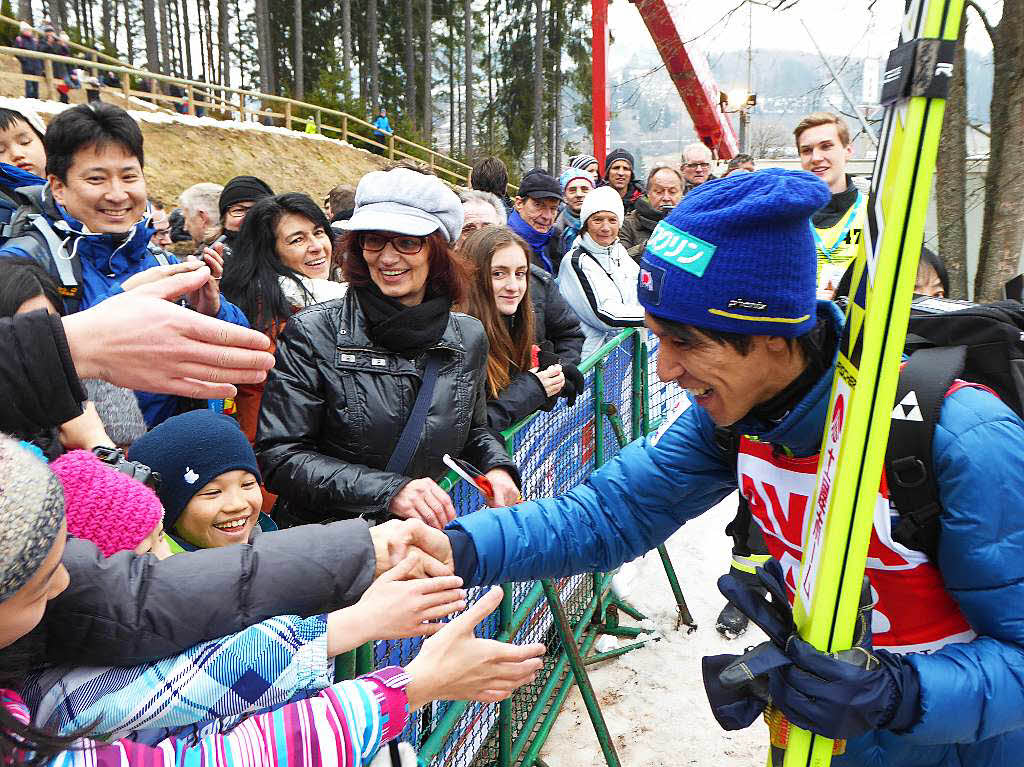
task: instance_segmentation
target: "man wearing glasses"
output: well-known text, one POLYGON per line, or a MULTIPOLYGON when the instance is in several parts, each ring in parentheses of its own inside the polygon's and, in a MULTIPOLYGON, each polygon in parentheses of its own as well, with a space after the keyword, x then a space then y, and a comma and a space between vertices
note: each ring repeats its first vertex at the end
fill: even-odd
POLYGON ((684 195, 694 188, 715 177, 711 173, 712 152, 704 143, 696 142, 688 145, 683 149, 680 169, 684 179, 684 195))

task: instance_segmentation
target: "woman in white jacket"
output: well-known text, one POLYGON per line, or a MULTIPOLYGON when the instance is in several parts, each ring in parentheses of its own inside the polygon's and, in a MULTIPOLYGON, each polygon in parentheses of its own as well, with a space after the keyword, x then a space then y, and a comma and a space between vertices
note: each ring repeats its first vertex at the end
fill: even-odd
POLYGON ((623 201, 613 188, 604 186, 589 192, 584 199, 580 214, 583 229, 560 264, 558 282, 561 293, 579 317, 585 338, 582 354, 584 360, 625 327, 642 326, 645 313, 637 298, 638 266, 618 241, 618 235, 623 219, 623 201))

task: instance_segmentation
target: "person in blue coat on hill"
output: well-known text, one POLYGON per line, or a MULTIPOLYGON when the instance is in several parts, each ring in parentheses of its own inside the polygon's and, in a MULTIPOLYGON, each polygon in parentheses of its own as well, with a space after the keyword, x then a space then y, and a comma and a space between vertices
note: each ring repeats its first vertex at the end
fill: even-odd
MULTIPOLYGON (((642 257, 638 291, 648 326, 659 338, 658 376, 686 388, 692 404, 675 412, 655 434, 633 443, 565 496, 461 516, 447 530, 458 572, 469 586, 609 570, 657 546, 683 525, 740 487, 774 557, 762 571, 777 593, 792 599, 802 550, 842 325, 842 316, 831 302, 815 301, 815 257, 808 217, 830 199, 827 186, 804 171, 765 170, 711 181, 693 190, 656 228, 642 257)), ((726 688, 718 671, 704 675, 717 719, 731 729, 751 724, 767 698, 793 722, 827 736, 847 738, 846 754, 833 758, 834 766, 1003 767, 1020 764, 1024 750, 1024 513, 1024 422, 987 389, 956 384, 945 397, 933 443, 933 462, 942 504, 941 535, 936 560, 894 541, 893 526, 898 514, 889 504, 884 484, 879 488, 867 569, 872 588, 871 630, 857 664, 817 651, 789 633, 774 647, 775 668, 761 675, 761 692, 745 686, 726 688)))
MULTIPOLYGON (((156 254, 147 247, 154 232, 151 223, 143 165, 143 138, 139 126, 125 110, 108 104, 78 105, 59 114, 50 124, 45 135, 47 184, 19 189, 32 202, 33 214, 40 220, 0 246, 0 257, 13 256, 32 258, 46 267, 60 284, 67 314, 86 309, 116 294, 169 275, 209 265, 212 277, 203 287, 182 299, 194 310, 248 328, 244 313, 221 297, 219 285, 223 264, 220 253, 207 248, 202 258, 180 263, 173 256, 156 254)), ((177 412, 179 405, 177 397, 136 391, 147 424, 151 428, 177 412)))

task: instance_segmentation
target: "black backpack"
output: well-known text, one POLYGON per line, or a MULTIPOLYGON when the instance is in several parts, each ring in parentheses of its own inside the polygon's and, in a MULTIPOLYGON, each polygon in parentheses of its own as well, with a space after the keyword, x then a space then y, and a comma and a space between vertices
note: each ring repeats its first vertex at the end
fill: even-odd
POLYGON ((989 387, 1018 415, 1024 415, 1024 304, 1010 299, 981 305, 944 299, 920 298, 913 303, 905 349, 910 356, 900 375, 885 462, 886 477, 890 496, 900 518, 893 531, 894 539, 909 548, 922 551, 935 561, 939 539, 941 506, 932 463, 934 432, 944 398, 956 379, 989 387))

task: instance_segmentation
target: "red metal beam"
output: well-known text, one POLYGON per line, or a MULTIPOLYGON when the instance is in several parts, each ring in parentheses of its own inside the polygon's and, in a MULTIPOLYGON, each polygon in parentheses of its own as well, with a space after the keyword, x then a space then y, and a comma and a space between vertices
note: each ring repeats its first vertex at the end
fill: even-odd
POLYGON ((593 153, 598 162, 601 175, 604 175, 604 165, 609 139, 609 93, 607 84, 608 18, 608 0, 592 0, 592 111, 593 133, 593 153))
POLYGON ((738 140, 729 117, 721 111, 719 104, 719 89, 705 57, 696 46, 687 46, 664 0, 629 0, 635 4, 643 19, 674 83, 691 117, 697 135, 720 159, 729 159, 738 153, 738 140))

